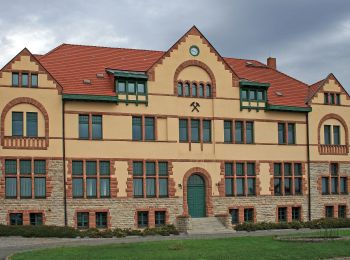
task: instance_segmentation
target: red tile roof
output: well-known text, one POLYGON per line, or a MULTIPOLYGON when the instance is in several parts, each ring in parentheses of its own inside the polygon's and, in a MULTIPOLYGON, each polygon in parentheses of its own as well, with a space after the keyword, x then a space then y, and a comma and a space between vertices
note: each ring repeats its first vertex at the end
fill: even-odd
MULTIPOLYGON (((106 73, 106 68, 118 70, 136 71, 145 72, 165 53, 161 51, 139 50, 134 49, 114 48, 63 44, 42 56, 36 56, 45 67, 63 87, 65 94, 78 94, 107 95, 114 96, 113 77, 106 73), (95 77, 97 73, 104 73, 105 75, 103 79, 95 77), (83 83, 84 78, 91 80, 91 84, 87 85, 83 83)), ((308 96, 308 86, 304 83, 293 78, 277 70, 269 68, 264 64, 254 60, 250 60, 230 58, 223 58, 227 63, 240 78, 263 83, 270 83, 270 87, 268 91, 268 96, 269 104, 289 106, 306 107, 305 101, 308 96), (275 94, 278 92, 283 95, 275 94)))
POLYGON ((327 78, 326 78, 324 79, 323 79, 309 86, 309 93, 307 98, 307 102, 308 101, 317 93, 319 89, 323 84, 327 78))

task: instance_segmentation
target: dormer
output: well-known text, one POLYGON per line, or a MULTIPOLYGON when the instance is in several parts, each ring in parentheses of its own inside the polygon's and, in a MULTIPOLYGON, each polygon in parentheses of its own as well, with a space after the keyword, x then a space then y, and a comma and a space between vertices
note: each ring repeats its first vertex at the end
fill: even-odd
POLYGON ((261 109, 265 109, 267 104, 267 91, 270 85, 269 83, 263 83, 245 80, 241 80, 239 84, 240 84, 240 106, 241 110, 246 109, 250 110, 254 108, 257 112, 261 109))

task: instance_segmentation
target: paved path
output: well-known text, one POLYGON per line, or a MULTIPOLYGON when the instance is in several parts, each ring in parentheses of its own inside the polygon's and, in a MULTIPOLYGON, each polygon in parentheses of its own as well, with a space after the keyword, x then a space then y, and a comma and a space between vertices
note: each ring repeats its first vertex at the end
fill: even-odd
POLYGON ((88 245, 103 245, 108 244, 131 243, 154 241, 176 240, 187 239, 197 239, 220 238, 238 237, 255 236, 280 235, 305 233, 318 232, 319 230, 302 229, 300 230, 272 230, 264 231, 246 232, 244 231, 220 234, 205 234, 187 235, 183 234, 176 236, 150 236, 144 237, 134 236, 130 236, 123 238, 34 238, 12 237, 0 237, 0 259, 4 259, 8 256, 17 252, 40 249, 59 247, 66 247, 88 245))

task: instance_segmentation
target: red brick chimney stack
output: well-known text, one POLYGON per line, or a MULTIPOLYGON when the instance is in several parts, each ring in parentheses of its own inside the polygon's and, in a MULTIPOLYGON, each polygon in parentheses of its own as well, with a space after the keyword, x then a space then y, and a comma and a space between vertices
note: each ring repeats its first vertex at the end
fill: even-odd
POLYGON ((267 66, 273 69, 277 69, 277 67, 276 58, 270 57, 268 57, 267 60, 267 66))

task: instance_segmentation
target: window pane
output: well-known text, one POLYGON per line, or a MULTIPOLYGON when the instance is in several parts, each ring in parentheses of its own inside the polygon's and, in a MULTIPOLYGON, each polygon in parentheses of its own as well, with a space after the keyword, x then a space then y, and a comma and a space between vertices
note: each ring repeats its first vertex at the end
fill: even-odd
POLYGON ((335 104, 335 100, 334 95, 332 92, 330 95, 330 104, 335 104))
POLYGON ((167 197, 168 195, 168 179, 166 178, 163 178, 159 179, 159 196, 163 197, 167 197))
POLYGON ((248 178, 248 195, 255 195, 255 178, 248 178))
POLYGON ((295 124, 293 123, 288 123, 288 144, 295 144, 295 124))
POLYGON ((256 100, 256 91, 254 90, 249 90, 249 100, 256 100))
POLYGON ((86 164, 86 175, 97 175, 97 162, 95 161, 87 161, 86 164))
POLYGON ((297 176, 301 176, 302 174, 302 167, 301 163, 295 163, 294 166, 294 175, 297 176))
POLYGON ((138 82, 137 85, 137 90, 138 94, 145 94, 146 90, 145 92, 145 83, 141 82, 138 82))
POLYGON ((326 145, 330 145, 331 143, 331 126, 329 125, 325 125, 324 128, 324 142, 326 145))
POLYGON ((226 178, 225 181, 225 195, 228 196, 233 196, 234 192, 233 194, 234 191, 233 190, 233 178, 226 178))
POLYGON ((155 162, 146 162, 146 175, 149 176, 155 176, 156 174, 156 169, 155 162))
POLYGON ((247 100, 248 95, 248 91, 244 89, 241 91, 241 96, 242 100, 247 100))
POLYGON ((231 209, 230 211, 231 219, 231 223, 234 224, 238 224, 239 222, 239 213, 238 209, 231 209))
POLYGON ((264 92, 260 90, 258 91, 257 92, 257 100, 259 101, 263 101, 264 99, 264 92))
POLYGON ((246 125, 246 143, 248 144, 252 144, 254 141, 254 126, 253 122, 247 122, 246 125))
POLYGON ((117 83, 118 85, 118 92, 121 93, 125 93, 126 91, 126 83, 121 81, 117 83))
POLYGON ((166 214, 166 212, 164 211, 156 211, 155 214, 155 224, 156 226, 160 226, 165 225, 166 219, 165 220, 166 214))
POLYGON ((211 121, 209 120, 203 120, 203 142, 211 142, 211 121))
POLYGON ((329 102, 329 97, 328 93, 324 93, 324 104, 328 104, 329 102))
POLYGON ((225 163, 225 176, 233 176, 233 163, 225 163))
POLYGON ((135 197, 142 197, 143 195, 143 179, 134 179, 133 182, 133 193, 135 197))
POLYGON ((42 213, 30 213, 30 225, 41 225, 43 224, 43 220, 42 213))
POLYGON ((247 222, 253 222, 254 220, 254 210, 252 209, 244 209, 244 221, 247 222))
POLYGON ((211 88, 210 84, 207 84, 206 87, 206 97, 211 97, 212 93, 211 92, 211 88))
POLYGON ((146 117, 145 120, 145 139, 148 140, 155 140, 155 119, 151 117, 146 117))
POLYGON ((340 127, 338 126, 333 126, 333 131, 334 141, 334 145, 340 145, 340 127))
POLYGON ((17 73, 12 73, 12 86, 19 86, 19 74, 17 73))
POLYGON ((281 192, 281 183, 282 185, 281 180, 281 178, 274 178, 274 195, 279 195, 283 194, 281 192))
POLYGON ((45 197, 46 195, 46 178, 35 178, 34 183, 34 190, 35 196, 36 198, 45 197))
POLYGON ((243 122, 239 121, 236 121, 235 124, 235 142, 238 143, 243 143, 243 122))
POLYGON ((73 178, 72 184, 73 186, 73 197, 78 197, 76 198, 83 197, 84 193, 83 192, 83 179, 81 178, 73 178))
POLYGON ((38 114, 35 112, 28 112, 26 113, 27 129, 27 136, 30 137, 37 137, 38 135, 38 114))
POLYGON ((110 195, 110 179, 105 178, 101 178, 100 181, 100 197, 109 197, 110 195))
POLYGON ((283 207, 282 208, 278 208, 278 221, 281 222, 286 222, 287 220, 287 208, 283 207))
POLYGON ((17 161, 15 160, 5 160, 5 174, 17 174, 17 161))
POLYGON ((322 177, 322 194, 329 194, 329 185, 328 178, 326 177, 322 177))
POLYGON ((96 178, 87 178, 86 181, 86 193, 87 197, 96 197, 97 193, 96 191, 97 191, 96 183, 96 178))
POLYGON ((31 178, 21 178, 20 181, 20 196, 23 197, 31 197, 32 195, 32 183, 31 178))
POLYGON ((300 221, 301 219, 301 213, 300 215, 301 210, 300 207, 292 207, 292 221, 300 221))
POLYGON ((142 140, 142 118, 140 117, 133 117, 132 120, 132 132, 133 140, 142 140))
POLYGON ((96 227, 99 228, 106 228, 107 226, 107 212, 96 212, 96 227))
POLYGON ((338 175, 338 164, 336 163, 331 163, 331 175, 335 176, 338 175))
POLYGON ((236 175, 239 176, 243 176, 244 174, 244 163, 236 163, 236 175))
POLYGON ((77 215, 77 227, 80 228, 88 228, 89 226, 89 213, 87 212, 78 212, 77 215))
POLYGON ((72 161, 72 174, 75 175, 83 175, 83 162, 81 161, 72 161))
POLYGON ((346 206, 344 205, 339 205, 338 208, 338 218, 346 218, 346 206))
POLYGON ((336 94, 336 104, 339 105, 341 104, 340 98, 340 94, 336 94))
POLYGON ((141 162, 133 162, 133 176, 142 176, 143 174, 143 163, 141 162))
POLYGON ((37 174, 46 174, 46 161, 44 160, 35 160, 34 163, 34 173, 37 174))
POLYGON ((199 142, 200 140, 200 128, 199 130, 200 125, 200 121, 198 120, 191 120, 191 141, 194 142, 199 142))
POLYGON ((159 176, 168 176, 168 163, 166 162, 159 162, 158 165, 158 172, 159 176))
POLYGON ((340 180, 340 193, 345 194, 347 194, 347 177, 341 177, 340 180))
POLYGON ((31 172, 31 161, 29 160, 20 160, 20 174, 31 174, 32 170, 31 172))
POLYGON ((302 178, 295 178, 294 181, 294 186, 295 194, 301 194, 302 192, 302 178))
POLYGON ((156 182, 155 178, 147 178, 146 181, 146 196, 149 197, 154 197, 156 194, 156 185, 155 187, 156 182))
POLYGON ((102 116, 98 115, 93 115, 92 118, 92 139, 102 139, 102 116))
POLYGON ((142 228, 143 227, 147 227, 148 225, 148 212, 146 211, 139 211, 138 213, 137 211, 138 223, 138 227, 142 228))
POLYGON ((12 112, 12 136, 23 136, 23 112, 12 112))
POLYGON ((224 121, 224 142, 226 142, 231 143, 232 141, 232 121, 224 121))
POLYGON ((290 178, 285 178, 284 181, 284 189, 285 195, 291 195, 292 179, 290 178))
POLYGON ((199 86, 199 97, 204 97, 204 86, 205 85, 201 84, 199 86))
POLYGON ((15 198, 17 195, 17 179, 15 178, 6 178, 5 187, 6 185, 6 198, 15 198))
POLYGON ((285 163, 284 166, 284 175, 287 176, 292 176, 292 170, 291 163, 285 163))
POLYGON ((21 77, 22 79, 22 87, 28 87, 28 74, 26 73, 22 73, 21 77))
POLYGON ((286 143, 285 138, 285 124, 283 123, 278 123, 278 143, 280 144, 284 144, 286 143))
POLYGON ((338 181, 337 177, 332 178, 334 177, 332 177, 331 180, 331 190, 332 194, 334 194, 338 193, 338 181))
POLYGON ((182 141, 188 141, 188 121, 185 119, 180 119, 179 122, 179 140, 182 141))
POLYGON ((236 188, 237 194, 238 196, 243 195, 244 195, 244 186, 245 180, 242 178, 237 178, 236 181, 236 188))
POLYGON ((196 84, 192 84, 192 96, 195 97, 197 96, 197 85, 196 84))
POLYGON ((281 176, 282 172, 282 164, 280 163, 274 163, 274 176, 281 176))
POLYGON ((255 163, 247 163, 247 175, 250 176, 255 176, 255 163))
POLYGON ((178 96, 183 96, 183 87, 182 83, 178 83, 177 88, 178 92, 178 96))
POLYGON ((36 74, 31 74, 31 87, 35 88, 36 87, 38 86, 38 75, 36 74))
POLYGON ((79 115, 79 138, 82 139, 88 139, 89 137, 89 116, 87 115, 79 115))
POLYGON ((185 86, 185 96, 190 96, 190 87, 188 83, 186 83, 185 86))
POLYGON ((100 175, 110 175, 110 162, 108 161, 100 161, 99 164, 100 171, 100 175))
POLYGON ((128 93, 130 94, 134 94, 135 92, 135 82, 128 82, 128 93))

